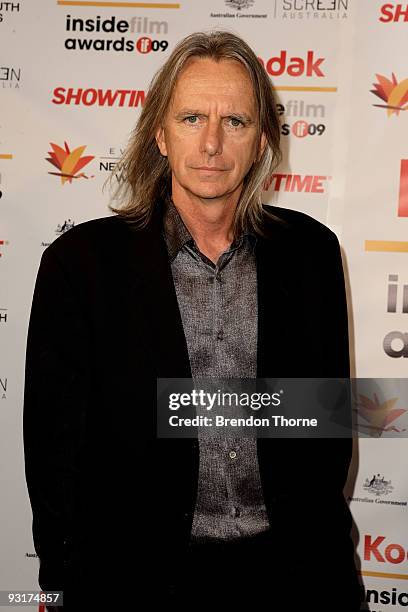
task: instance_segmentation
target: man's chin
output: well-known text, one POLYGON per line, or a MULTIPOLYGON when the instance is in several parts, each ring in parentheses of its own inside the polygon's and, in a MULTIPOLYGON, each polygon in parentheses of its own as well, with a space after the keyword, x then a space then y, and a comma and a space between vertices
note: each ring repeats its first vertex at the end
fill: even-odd
POLYGON ((216 188, 209 188, 208 187, 195 189, 190 190, 190 193, 199 198, 205 200, 212 200, 221 199, 228 196, 232 194, 231 190, 216 188))

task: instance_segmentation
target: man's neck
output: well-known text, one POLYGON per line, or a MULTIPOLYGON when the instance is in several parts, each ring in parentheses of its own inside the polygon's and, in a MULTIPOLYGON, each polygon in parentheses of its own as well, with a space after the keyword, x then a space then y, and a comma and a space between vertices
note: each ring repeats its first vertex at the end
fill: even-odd
POLYGON ((231 244, 233 240, 232 224, 235 210, 237 203, 237 198, 225 199, 223 201, 196 199, 193 201, 189 198, 182 198, 173 193, 172 199, 183 221, 201 252, 207 256, 210 260, 216 263, 219 257, 231 244))

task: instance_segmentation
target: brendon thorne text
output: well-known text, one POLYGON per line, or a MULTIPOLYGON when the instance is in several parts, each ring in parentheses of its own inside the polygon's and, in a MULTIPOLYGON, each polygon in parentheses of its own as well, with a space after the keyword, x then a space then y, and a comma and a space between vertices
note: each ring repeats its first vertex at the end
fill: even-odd
POLYGON ((231 418, 218 415, 211 417, 202 415, 191 418, 180 417, 176 415, 169 416, 169 425, 173 427, 240 427, 303 427, 318 427, 318 420, 315 418, 287 418, 281 415, 272 415, 269 417, 258 418, 251 415, 245 418, 231 418))

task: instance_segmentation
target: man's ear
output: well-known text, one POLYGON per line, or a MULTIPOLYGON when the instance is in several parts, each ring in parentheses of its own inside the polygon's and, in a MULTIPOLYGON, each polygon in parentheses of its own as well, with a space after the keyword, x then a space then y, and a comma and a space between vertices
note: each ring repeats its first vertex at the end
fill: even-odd
POLYGON ((256 161, 259 161, 262 156, 263 153, 266 145, 267 144, 267 140, 266 136, 264 132, 262 132, 261 136, 259 149, 256 161))
POLYGON ((165 139, 164 127, 161 124, 157 130, 156 129, 155 138, 160 152, 163 156, 167 156, 167 151, 165 139))

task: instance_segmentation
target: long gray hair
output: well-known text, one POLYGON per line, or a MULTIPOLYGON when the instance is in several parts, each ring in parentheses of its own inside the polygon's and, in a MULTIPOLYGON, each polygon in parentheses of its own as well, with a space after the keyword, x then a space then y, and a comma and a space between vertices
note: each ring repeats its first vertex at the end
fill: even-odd
MULTIPOLYGON (((260 145, 261 133, 265 134, 267 142, 262 155, 252 166, 245 178, 242 191, 235 211, 232 230, 235 237, 246 228, 263 235, 263 218, 262 195, 264 183, 281 161, 280 140, 280 124, 271 83, 267 73, 248 44, 235 34, 225 31, 216 31, 208 33, 200 32, 191 34, 179 42, 165 63, 153 77, 141 114, 118 165, 125 170, 125 181, 117 183, 113 193, 113 199, 119 202, 118 206, 109 205, 110 210, 116 213, 133 225, 143 227, 148 223, 157 202, 171 195, 171 169, 167 158, 160 154, 155 137, 156 132, 166 115, 178 77, 186 63, 192 57, 212 59, 216 61, 231 59, 239 61, 247 69, 253 85, 258 114, 257 123, 258 151, 260 145)), ((115 169, 106 180, 111 184, 116 180, 115 169)), ((270 217, 276 219, 273 214, 269 212, 270 217)))

